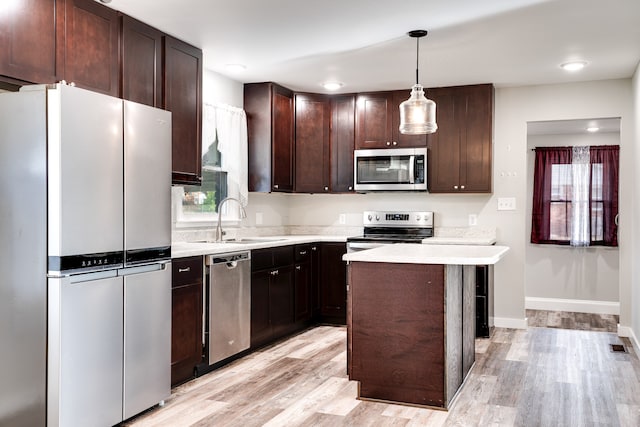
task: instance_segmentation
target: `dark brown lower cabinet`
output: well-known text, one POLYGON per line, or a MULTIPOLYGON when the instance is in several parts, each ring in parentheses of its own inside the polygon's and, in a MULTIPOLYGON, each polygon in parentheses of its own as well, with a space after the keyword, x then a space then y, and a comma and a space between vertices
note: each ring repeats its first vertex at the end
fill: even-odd
POLYGON ((171 380, 172 386, 186 381, 194 377, 195 367, 202 361, 202 320, 203 258, 199 256, 174 259, 172 267, 172 325, 171 380))
POLYGON ((295 330, 294 297, 294 246, 289 246, 273 248, 261 249, 252 251, 251 300, 251 347, 256 348, 273 341, 295 330))
POLYGON ((340 324, 342 325, 346 324, 346 308, 347 302, 346 279, 346 262, 342 260, 342 256, 346 253, 346 243, 325 242, 320 244, 319 277, 319 320, 324 323, 340 324))
POLYGON ((348 371, 350 380, 359 381, 358 397, 371 399, 437 407, 448 408, 474 363, 475 353, 473 306, 475 291, 475 266, 353 262, 349 267, 350 311, 348 345, 350 353, 348 371))
POLYGON ((306 322, 311 320, 313 315, 312 298, 312 248, 316 245, 305 245, 295 245, 295 260, 294 281, 295 287, 294 291, 295 297, 295 322, 306 322))

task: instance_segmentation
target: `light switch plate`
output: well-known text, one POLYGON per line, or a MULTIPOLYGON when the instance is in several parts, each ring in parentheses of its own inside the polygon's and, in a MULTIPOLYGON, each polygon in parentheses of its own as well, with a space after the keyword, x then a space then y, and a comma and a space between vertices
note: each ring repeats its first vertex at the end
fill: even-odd
POLYGON ((469 214, 468 219, 468 225, 471 226, 476 226, 477 224, 477 215, 475 214, 469 214))
POLYGON ((343 213, 339 215, 339 224, 346 224, 346 214, 343 213))
POLYGON ((515 197, 505 197, 503 198, 498 198, 497 206, 497 210, 500 211, 511 211, 516 210, 516 201, 515 197))

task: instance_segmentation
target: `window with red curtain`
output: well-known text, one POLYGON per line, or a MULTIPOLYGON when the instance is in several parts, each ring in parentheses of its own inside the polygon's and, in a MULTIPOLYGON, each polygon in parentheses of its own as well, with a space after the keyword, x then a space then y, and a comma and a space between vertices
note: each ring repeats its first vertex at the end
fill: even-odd
POLYGON ((618 246, 616 218, 618 211, 619 145, 606 146, 574 147, 544 147, 535 149, 535 157, 531 242, 542 244, 554 244, 582 246, 600 245, 605 246, 618 246), (587 153, 589 157, 578 162, 576 152, 587 153))

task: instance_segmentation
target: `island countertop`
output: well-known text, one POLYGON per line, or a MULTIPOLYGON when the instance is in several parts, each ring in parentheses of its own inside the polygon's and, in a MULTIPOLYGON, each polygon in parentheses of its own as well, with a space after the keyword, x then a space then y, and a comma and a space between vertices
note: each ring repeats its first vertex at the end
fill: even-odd
POLYGON ((344 254, 343 260, 349 262, 367 262, 390 263, 423 264, 466 265, 494 265, 505 255, 509 248, 505 246, 486 245, 488 246, 468 245, 423 245, 400 243, 398 244, 383 245, 372 249, 344 254))

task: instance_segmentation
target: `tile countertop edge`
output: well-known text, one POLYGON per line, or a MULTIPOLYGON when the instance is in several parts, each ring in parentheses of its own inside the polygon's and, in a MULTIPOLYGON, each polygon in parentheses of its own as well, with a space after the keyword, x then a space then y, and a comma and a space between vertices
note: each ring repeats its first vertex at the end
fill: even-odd
POLYGON ((299 244, 322 242, 346 242, 347 236, 317 235, 286 235, 281 236, 260 236, 259 239, 265 240, 248 243, 216 243, 194 242, 172 242, 171 255, 172 259, 193 256, 230 253, 251 250, 299 244))
POLYGON ((490 265, 495 264, 504 257, 509 248, 505 246, 486 245, 426 245, 404 244, 387 245, 364 251, 345 254, 342 259, 348 262, 368 262, 424 264, 471 265, 490 265))

